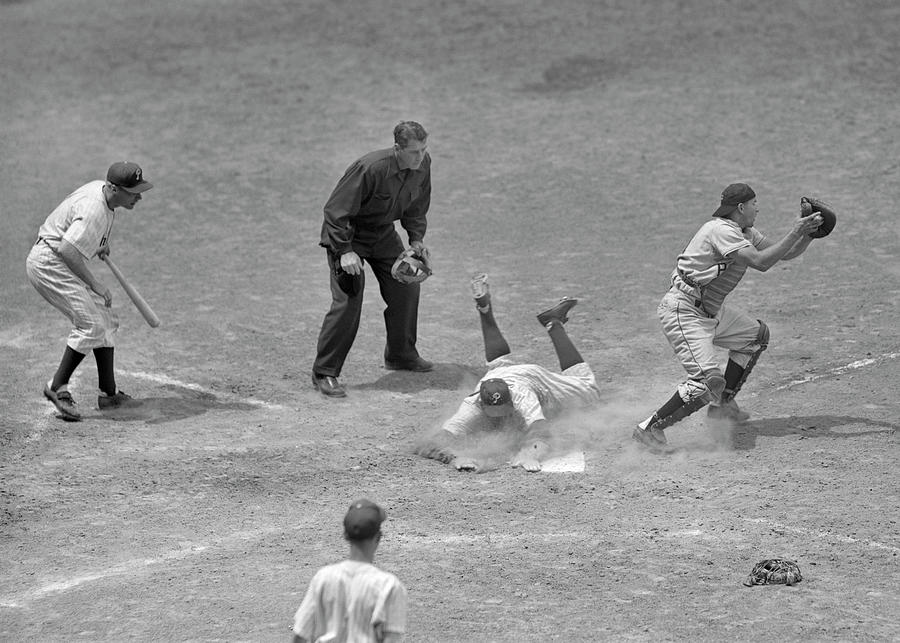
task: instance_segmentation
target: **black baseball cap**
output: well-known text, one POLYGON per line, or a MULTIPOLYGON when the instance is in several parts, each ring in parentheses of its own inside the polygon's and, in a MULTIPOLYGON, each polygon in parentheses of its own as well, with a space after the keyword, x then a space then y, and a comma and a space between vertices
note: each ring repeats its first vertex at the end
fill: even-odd
POLYGON ((499 378, 492 378, 483 381, 479 388, 479 397, 483 412, 490 417, 501 417, 508 414, 512 409, 512 402, 510 389, 506 381, 499 378))
POLYGON ((343 521, 345 537, 349 540, 366 540, 376 535, 380 530, 381 524, 387 517, 386 512, 376 504, 367 499, 360 499, 353 502, 347 512, 343 521))
POLYGON ((736 209, 739 204, 744 203, 756 197, 755 193, 750 186, 744 183, 733 183, 726 187, 721 196, 721 203, 718 209, 714 212, 713 217, 723 217, 728 215, 736 209))
POLYGON ((125 161, 113 163, 108 170, 106 180, 110 183, 119 187, 130 193, 141 193, 146 191, 153 187, 151 183, 143 179, 142 170, 138 165, 132 162, 125 161))

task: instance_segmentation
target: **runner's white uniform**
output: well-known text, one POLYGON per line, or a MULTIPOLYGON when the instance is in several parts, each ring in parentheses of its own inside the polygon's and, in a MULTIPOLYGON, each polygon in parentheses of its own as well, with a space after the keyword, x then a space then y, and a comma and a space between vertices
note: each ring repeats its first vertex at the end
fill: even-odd
POLYGON ((116 215, 107 205, 103 192, 104 180, 96 180, 83 185, 68 196, 47 218, 39 230, 37 243, 32 247, 26 262, 26 272, 31 283, 40 294, 70 320, 74 327, 67 340, 67 346, 85 355, 95 348, 114 346, 114 337, 119 325, 118 318, 112 308, 107 308, 102 297, 90 290, 84 282, 74 274, 57 253, 63 238, 81 252, 86 262, 95 257, 101 245, 107 244, 116 215))
POLYGON ((709 375, 723 376, 715 347, 727 349, 731 360, 744 368, 758 348, 759 321, 741 311, 724 305, 724 299, 737 285, 747 270, 746 265, 735 263, 735 253, 742 248, 753 246, 760 250, 772 245, 764 235, 752 227, 744 231, 733 220, 716 217, 702 225, 677 260, 672 276, 672 286, 662 299, 657 309, 664 332, 689 376, 688 380, 678 386, 678 391, 685 402, 706 394, 709 375))
POLYGON ((561 373, 556 373, 536 364, 518 364, 505 355, 488 363, 488 371, 475 387, 475 392, 464 399, 455 414, 445 422, 442 428, 455 435, 465 435, 484 430, 518 430, 524 432, 536 421, 555 418, 565 411, 588 407, 600 400, 600 393, 597 387, 594 373, 586 363, 576 364, 561 373), (502 378, 510 389, 511 399, 515 412, 505 418, 489 418, 481 411, 478 394, 482 380, 502 378))
POLYGON ((406 632, 407 612, 407 592, 401 581, 394 575, 366 562, 347 560, 320 568, 312 579, 294 619, 293 633, 313 643, 376 643, 381 640, 380 634, 389 632, 402 634, 406 632))

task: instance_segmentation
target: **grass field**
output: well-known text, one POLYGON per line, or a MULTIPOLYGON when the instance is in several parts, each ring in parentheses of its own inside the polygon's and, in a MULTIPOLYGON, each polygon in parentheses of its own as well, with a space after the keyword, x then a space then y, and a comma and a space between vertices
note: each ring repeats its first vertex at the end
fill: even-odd
POLYGON ((0 640, 289 641, 292 616, 315 569, 346 555, 339 522, 351 499, 368 495, 390 513, 377 562, 403 579, 410 593, 410 641, 789 640, 890 641, 900 640, 897 493, 900 276, 895 208, 900 152, 900 5, 885 0, 730 3, 716 0, 287 1, 189 0, 136 3, 119 0, 0 0, 0 111, 3 117, 0 236, 0 640), (840 216, 835 232, 796 260, 747 276, 729 300, 767 322, 773 341, 740 395, 753 418, 739 429, 713 426, 699 413, 668 432, 677 452, 664 458, 637 450, 630 428, 668 397, 683 374, 660 330, 655 311, 677 253, 715 208, 725 184, 748 181, 761 199, 757 227, 770 236, 784 235, 805 193, 832 201, 840 216), (392 127, 405 118, 420 121, 430 131, 434 191, 427 238, 436 272, 423 286, 418 349, 438 367, 423 377, 383 370, 381 301, 370 286, 360 333, 344 369, 347 400, 326 400, 308 384, 316 337, 330 299, 318 237, 324 201, 347 164, 365 152, 390 145, 392 127), (413 443, 450 413, 482 372, 481 340, 467 285, 475 271, 489 272, 498 320, 519 357, 555 367, 553 349, 533 315, 565 294, 581 298, 568 329, 599 377, 605 403, 567 429, 570 446, 585 451, 585 472, 532 474, 506 467, 470 476, 412 454, 413 443), (88 417, 81 423, 62 423, 40 394, 63 352, 68 323, 39 297, 25 277, 24 260, 43 219, 70 191, 123 158, 139 162, 155 186, 135 210, 118 215, 111 254, 163 320, 149 329, 105 266, 97 267, 123 320, 116 351, 120 387, 143 401, 139 409, 108 415, 92 409, 96 370, 86 359, 71 387, 88 417), (753 563, 772 556, 797 559, 805 578, 798 586, 743 587, 753 563))

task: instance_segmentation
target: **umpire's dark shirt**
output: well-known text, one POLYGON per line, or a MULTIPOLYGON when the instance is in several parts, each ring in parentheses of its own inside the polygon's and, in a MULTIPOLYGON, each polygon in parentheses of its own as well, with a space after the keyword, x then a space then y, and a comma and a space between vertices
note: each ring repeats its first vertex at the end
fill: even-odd
POLYGON ((334 189, 325 206, 320 245, 339 255, 354 251, 361 257, 394 258, 403 251, 403 244, 393 224, 398 220, 407 232, 409 243, 423 240, 427 225, 426 215, 430 205, 431 191, 430 155, 426 154, 418 170, 400 170, 393 148, 370 152, 351 164, 334 189))

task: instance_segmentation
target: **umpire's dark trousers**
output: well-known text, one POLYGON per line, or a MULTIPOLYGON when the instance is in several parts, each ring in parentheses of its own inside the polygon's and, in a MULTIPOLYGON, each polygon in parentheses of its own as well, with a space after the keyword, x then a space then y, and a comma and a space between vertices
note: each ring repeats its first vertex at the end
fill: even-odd
MULTIPOLYGON (((403 284, 392 277, 391 269, 397 257, 389 258, 364 257, 363 262, 369 264, 378 282, 382 298, 386 304, 384 315, 387 339, 384 354, 385 360, 402 362, 414 360, 419 356, 416 349, 418 308, 420 292, 420 284, 403 284)), ((328 261, 332 304, 324 319, 317 343, 317 355, 313 368, 314 372, 321 375, 340 376, 343 365, 357 334, 360 323, 365 281, 365 271, 360 274, 360 288, 356 295, 351 296, 340 290, 330 257, 328 261)))

